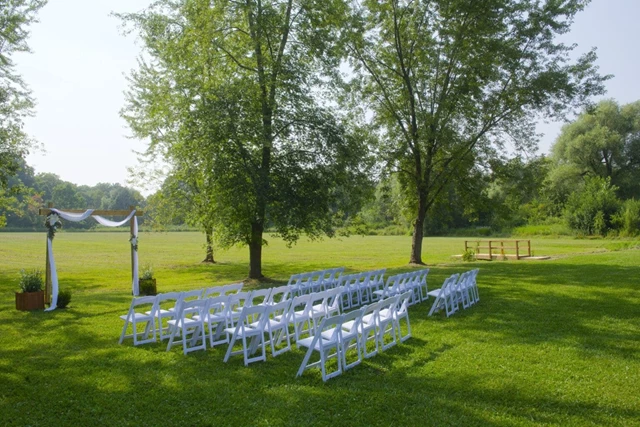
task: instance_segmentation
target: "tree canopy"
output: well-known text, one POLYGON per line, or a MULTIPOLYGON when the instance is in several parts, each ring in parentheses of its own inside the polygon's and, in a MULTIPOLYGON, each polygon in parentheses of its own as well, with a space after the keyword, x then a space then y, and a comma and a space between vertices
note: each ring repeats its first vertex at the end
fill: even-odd
POLYGON ((241 2, 192 0, 174 1, 160 0, 141 13, 120 16, 140 33, 148 58, 131 77, 131 91, 123 114, 136 136, 151 139, 147 156, 162 155, 180 177, 187 166, 200 168, 206 178, 210 204, 207 214, 215 224, 216 235, 223 244, 247 244, 250 252, 250 278, 262 277, 261 258, 264 231, 269 227, 291 244, 303 233, 311 237, 332 233, 336 216, 355 213, 368 182, 366 141, 336 114, 329 101, 321 99, 324 82, 322 72, 331 62, 329 48, 334 41, 332 16, 341 13, 341 1, 290 0, 252 1, 241 2))
POLYGON ((618 193, 622 198, 640 197, 640 115, 640 101, 621 106, 615 100, 603 100, 594 108, 587 109, 573 122, 564 126, 552 149, 553 169, 551 178, 555 187, 563 186, 565 193, 572 191, 567 186, 574 187, 581 184, 587 176, 609 178, 612 185, 618 188, 618 193))
MULTIPOLYGON (((9 205, 16 194, 10 194, 8 187, 9 178, 15 175, 21 165, 21 161, 35 143, 23 131, 23 119, 32 114, 34 103, 30 90, 17 72, 12 57, 15 52, 30 52, 27 42, 29 25, 36 21, 36 13, 46 4, 46 0, 10 0, 0 2, 0 209, 9 205)), ((0 216, 0 226, 4 221, 4 216, 0 216)))

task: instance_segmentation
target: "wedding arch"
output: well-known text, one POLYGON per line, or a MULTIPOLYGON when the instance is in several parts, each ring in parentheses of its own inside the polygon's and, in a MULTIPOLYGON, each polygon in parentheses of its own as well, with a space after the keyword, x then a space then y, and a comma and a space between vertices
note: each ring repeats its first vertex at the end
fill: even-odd
POLYGON ((64 210, 53 208, 53 204, 49 204, 48 208, 39 210, 40 215, 46 216, 45 224, 48 229, 47 240, 45 300, 51 306, 44 311, 50 311, 55 309, 57 305, 58 289, 58 280, 53 251, 53 239, 58 228, 62 225, 60 219, 75 222, 80 222, 90 217, 100 224, 109 227, 117 227, 130 223, 130 236, 129 241, 131 248, 132 291, 134 296, 138 296, 139 292, 138 281, 138 228, 137 217, 143 215, 143 211, 138 211, 135 207, 130 206, 129 210, 98 210, 94 209, 80 210, 70 209, 64 210), (102 216, 126 216, 125 219, 119 222, 106 219, 102 216))

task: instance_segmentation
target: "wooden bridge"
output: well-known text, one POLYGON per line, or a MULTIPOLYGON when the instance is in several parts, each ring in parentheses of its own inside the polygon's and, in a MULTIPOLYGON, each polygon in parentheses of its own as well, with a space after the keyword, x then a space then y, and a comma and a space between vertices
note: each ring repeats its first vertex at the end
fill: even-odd
POLYGON ((465 253, 470 250, 474 251, 476 259, 488 260, 501 259, 514 259, 518 260, 523 259, 532 258, 531 251, 531 244, 530 240, 476 240, 474 241, 465 241, 465 253))

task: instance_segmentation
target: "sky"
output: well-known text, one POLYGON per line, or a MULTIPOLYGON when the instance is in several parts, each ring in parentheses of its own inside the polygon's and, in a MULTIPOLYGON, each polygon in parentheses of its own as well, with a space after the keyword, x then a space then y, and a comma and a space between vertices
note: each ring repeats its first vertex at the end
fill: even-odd
MULTIPOLYGON (((125 122, 120 117, 119 112, 124 105, 124 93, 127 88, 126 76, 136 67, 136 59, 142 50, 134 35, 123 36, 119 19, 110 16, 110 12, 132 12, 141 10, 150 4, 151 0, 51 0, 39 13, 39 22, 32 25, 29 43, 33 53, 16 55, 17 68, 32 90, 37 102, 35 116, 26 120, 24 129, 43 146, 45 150, 29 154, 27 161, 37 173, 46 172, 57 174, 64 180, 81 185, 94 185, 100 182, 127 184, 129 166, 135 169, 137 162, 135 151, 143 151, 146 143, 131 138, 125 122)), ((578 43, 577 54, 585 53, 592 47, 596 47, 601 75, 614 74, 614 78, 606 82, 607 94, 603 98, 612 98, 623 104, 640 100, 640 57, 638 49, 640 30, 637 19, 640 15, 640 0, 593 0, 586 10, 577 16, 571 32, 562 38, 565 43, 578 43)), ((562 122, 539 122, 537 131, 544 134, 540 141, 540 152, 546 154, 561 130, 562 122)))

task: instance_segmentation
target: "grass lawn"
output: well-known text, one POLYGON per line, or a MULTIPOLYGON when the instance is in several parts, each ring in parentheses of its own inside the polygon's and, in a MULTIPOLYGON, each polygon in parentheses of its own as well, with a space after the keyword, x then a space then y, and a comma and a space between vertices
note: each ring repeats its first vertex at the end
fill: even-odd
MULTIPOLYGON (((178 346, 168 352, 161 343, 133 347, 130 340, 123 345, 117 344, 122 325, 119 315, 126 313, 131 300, 128 233, 58 233, 54 242, 61 288, 74 292, 69 309, 48 313, 15 311, 14 296, 20 268, 44 267, 45 237, 44 233, 0 233, 0 425, 244 425, 267 426, 290 425, 569 425, 640 425, 640 251, 625 241, 533 239, 534 255, 552 255, 552 261, 502 261, 467 263, 452 260, 450 255, 463 253, 464 238, 426 238, 423 258, 430 265, 429 288, 436 288, 449 274, 479 267, 480 303, 447 319, 441 315, 427 318, 430 302, 409 308, 414 337, 323 384, 319 370, 308 371, 300 378, 294 377, 305 353, 297 350, 244 367, 241 355, 223 364, 225 345, 184 356, 178 346)), ((338 266, 357 272, 386 266, 391 274, 406 270, 411 238, 381 236, 302 242, 290 249, 275 238, 264 251, 263 272, 275 281, 286 281, 291 273, 338 266)), ((159 291, 182 290, 233 282, 246 277, 248 250, 237 249, 216 253, 218 264, 211 266, 198 263, 204 257, 203 236, 197 233, 141 233, 140 262, 154 265, 159 291)))

